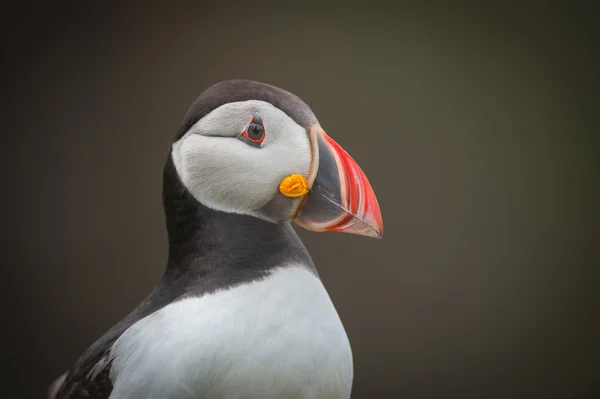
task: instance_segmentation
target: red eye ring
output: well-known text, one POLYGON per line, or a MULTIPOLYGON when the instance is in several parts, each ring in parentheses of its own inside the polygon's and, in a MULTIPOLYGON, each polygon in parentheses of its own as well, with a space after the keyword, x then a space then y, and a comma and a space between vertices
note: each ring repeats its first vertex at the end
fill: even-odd
POLYGON ((264 140, 266 136, 266 132, 260 116, 256 115, 252 118, 250 123, 244 130, 239 137, 248 144, 259 147, 264 140))
POLYGON ((242 136, 252 143, 261 144, 264 140, 266 136, 266 134, 263 126, 258 124, 251 123, 242 133, 242 136), (248 133, 248 129, 254 129, 256 133, 252 133, 252 135, 260 138, 252 138, 248 133))

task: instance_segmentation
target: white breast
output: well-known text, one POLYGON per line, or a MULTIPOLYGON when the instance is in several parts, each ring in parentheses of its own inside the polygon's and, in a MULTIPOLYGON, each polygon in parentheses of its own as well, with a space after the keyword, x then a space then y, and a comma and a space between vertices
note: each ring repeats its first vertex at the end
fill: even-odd
POLYGON ((201 297, 185 299, 169 305, 136 323, 119 338, 113 349, 113 363, 114 389, 110 399, 138 398, 267 399, 275 398, 306 399, 349 399, 353 375, 352 353, 344 328, 321 281, 310 271, 300 267, 279 268, 267 278, 201 297))

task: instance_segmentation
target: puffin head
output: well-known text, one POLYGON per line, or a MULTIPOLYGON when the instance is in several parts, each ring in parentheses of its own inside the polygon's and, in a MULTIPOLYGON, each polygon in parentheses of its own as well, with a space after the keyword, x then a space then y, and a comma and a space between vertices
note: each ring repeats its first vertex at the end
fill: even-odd
POLYGON ((297 96, 279 88, 263 83, 245 80, 228 80, 211 86, 201 94, 188 110, 181 128, 175 137, 171 150, 170 159, 179 181, 193 198, 206 207, 217 211, 251 216, 272 223, 279 224, 292 221, 309 230, 343 232, 381 238, 383 230, 382 218, 375 194, 363 171, 347 152, 325 133, 311 109, 297 96))

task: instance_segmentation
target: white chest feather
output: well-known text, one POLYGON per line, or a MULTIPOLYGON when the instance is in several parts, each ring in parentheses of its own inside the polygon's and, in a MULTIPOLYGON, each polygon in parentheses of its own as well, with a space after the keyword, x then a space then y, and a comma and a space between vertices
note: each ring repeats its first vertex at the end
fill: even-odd
POLYGON ((308 270, 298 267, 280 268, 265 279, 200 297, 185 299, 169 305, 136 323, 119 338, 113 349, 113 361, 114 389, 110 399, 138 398, 267 399, 349 399, 353 375, 352 353, 344 328, 321 281, 308 270))

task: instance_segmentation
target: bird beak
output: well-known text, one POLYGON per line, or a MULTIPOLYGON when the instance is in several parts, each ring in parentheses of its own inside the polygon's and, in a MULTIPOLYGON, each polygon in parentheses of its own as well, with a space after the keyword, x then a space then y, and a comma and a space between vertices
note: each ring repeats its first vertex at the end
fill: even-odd
POLYGON ((317 145, 313 145, 313 172, 309 178, 308 185, 310 189, 300 207, 294 220, 297 224, 311 231, 334 231, 381 238, 383 233, 383 224, 380 209, 374 192, 365 174, 351 156, 337 143, 327 135, 319 125, 313 125, 310 132, 311 140, 317 145))

